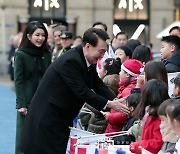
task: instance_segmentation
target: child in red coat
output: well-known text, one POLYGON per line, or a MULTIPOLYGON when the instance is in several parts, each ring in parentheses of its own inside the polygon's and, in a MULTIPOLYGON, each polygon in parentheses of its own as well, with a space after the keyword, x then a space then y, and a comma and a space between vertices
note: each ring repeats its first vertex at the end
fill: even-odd
POLYGON ((167 85, 162 81, 156 79, 152 79, 147 82, 144 86, 142 91, 141 98, 140 102, 136 108, 137 119, 141 119, 142 121, 143 126, 141 136, 141 140, 130 144, 130 148, 131 152, 138 154, 142 154, 141 153, 140 147, 141 147, 155 154, 160 150, 163 144, 162 136, 160 132, 160 126, 161 120, 157 113, 157 110, 161 103, 165 100, 169 98, 167 85))
MULTIPOLYGON (((118 98, 122 98, 122 103, 126 103, 125 98, 130 95, 131 89, 133 89, 134 88, 136 84, 136 80, 137 76, 141 73, 140 70, 143 66, 143 65, 140 61, 133 59, 128 59, 130 60, 126 60, 121 66, 120 79, 118 93, 118 98)), ((122 128, 124 125, 128 116, 128 115, 118 112, 112 109, 111 110, 110 112, 105 112, 104 115, 105 117, 108 121, 108 125, 106 129, 106 133, 113 132, 117 132, 122 130, 122 128)))

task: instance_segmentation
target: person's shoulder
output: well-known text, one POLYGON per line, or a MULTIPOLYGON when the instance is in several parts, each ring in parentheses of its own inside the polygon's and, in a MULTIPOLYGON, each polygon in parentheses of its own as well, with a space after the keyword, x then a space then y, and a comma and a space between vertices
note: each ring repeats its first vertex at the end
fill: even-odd
POLYGON ((73 48, 68 51, 58 58, 53 62, 53 65, 57 65, 61 66, 61 65, 63 66, 68 63, 70 63, 68 62, 75 64, 73 65, 78 65, 76 64, 81 63, 82 59, 81 61, 82 57, 81 59, 81 51, 78 51, 81 49, 79 49, 75 47, 76 48, 73 48))
POLYGON ((83 54, 82 47, 78 47, 80 46, 76 47, 75 47, 71 49, 62 55, 60 58, 64 60, 79 60, 82 56, 81 55, 83 54))
POLYGON ((18 48, 15 52, 15 56, 24 56, 29 55, 27 54, 21 50, 19 49, 18 48))
POLYGON ((167 61, 179 60, 180 56, 180 50, 176 50, 172 55, 167 58, 167 61))

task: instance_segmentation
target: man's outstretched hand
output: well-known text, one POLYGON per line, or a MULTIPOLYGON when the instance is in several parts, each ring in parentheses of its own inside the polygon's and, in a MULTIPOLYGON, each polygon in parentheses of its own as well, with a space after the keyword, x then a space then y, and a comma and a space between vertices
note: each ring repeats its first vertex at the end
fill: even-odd
POLYGON ((125 114, 129 114, 130 113, 129 109, 126 105, 126 100, 123 98, 119 99, 117 99, 112 101, 108 101, 107 106, 109 108, 111 108, 117 111, 125 114))

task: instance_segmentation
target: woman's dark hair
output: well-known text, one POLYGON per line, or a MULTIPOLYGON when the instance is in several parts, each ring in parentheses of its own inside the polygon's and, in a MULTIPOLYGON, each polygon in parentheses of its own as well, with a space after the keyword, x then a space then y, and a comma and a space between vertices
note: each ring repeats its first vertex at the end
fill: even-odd
POLYGON ((151 61, 147 63, 146 64, 144 68, 145 76, 147 81, 151 80, 152 79, 158 79, 164 81, 168 86, 168 82, 167 71, 163 63, 164 62, 158 61, 151 61))
POLYGON ((130 94, 127 98, 127 103, 128 107, 133 107, 135 109, 139 102, 140 102, 141 94, 139 93, 134 93, 130 94))
POLYGON ((159 106, 158 111, 158 115, 163 116, 168 116, 166 114, 166 110, 167 106, 175 102, 177 100, 173 99, 168 99, 166 100, 159 106))
POLYGON ((92 28, 88 28, 90 29, 86 30, 83 36, 83 46, 84 46, 88 43, 95 47, 97 46, 98 41, 98 37, 105 41, 110 38, 109 37, 108 35, 104 30, 100 29, 92 28))
POLYGON ((166 84, 163 81, 155 79, 151 79, 153 80, 149 80, 144 86, 142 90, 140 103, 139 103, 137 107, 136 106, 135 114, 137 117, 137 119, 142 119, 145 114, 145 109, 148 105, 149 107, 149 116, 150 114, 153 118, 154 119, 158 116, 157 112, 158 108, 163 101, 169 98, 168 92, 168 88, 166 84))
POLYGON ((147 46, 143 45, 141 45, 137 46, 134 50, 133 55, 132 53, 132 58, 135 59, 140 60, 143 64, 143 62, 148 63, 146 62, 150 61, 150 50, 147 46))
POLYGON ((178 99, 176 99, 175 102, 172 103, 166 107, 166 115, 168 115, 168 116, 171 120, 175 119, 179 121, 180 123, 180 100, 178 99))
POLYGON ((35 31, 36 30, 39 28, 44 30, 45 35, 45 39, 42 45, 42 49, 43 47, 44 51, 47 51, 48 50, 47 43, 48 33, 46 28, 43 23, 42 23, 38 21, 33 21, 29 22, 24 31, 23 34, 21 42, 19 48, 20 49, 26 46, 30 43, 30 40, 29 40, 27 35, 29 34, 31 37, 32 35, 35 31))

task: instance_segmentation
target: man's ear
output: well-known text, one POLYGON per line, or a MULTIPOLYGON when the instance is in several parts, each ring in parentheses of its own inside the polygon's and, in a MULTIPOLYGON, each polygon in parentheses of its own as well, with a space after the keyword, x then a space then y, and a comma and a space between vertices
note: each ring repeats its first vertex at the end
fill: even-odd
POLYGON ((171 45, 171 50, 173 54, 176 50, 176 47, 173 43, 173 45, 171 45))
POLYGON ((85 47, 84 45, 85 50, 88 50, 90 48, 90 44, 88 43, 86 43, 85 47))

